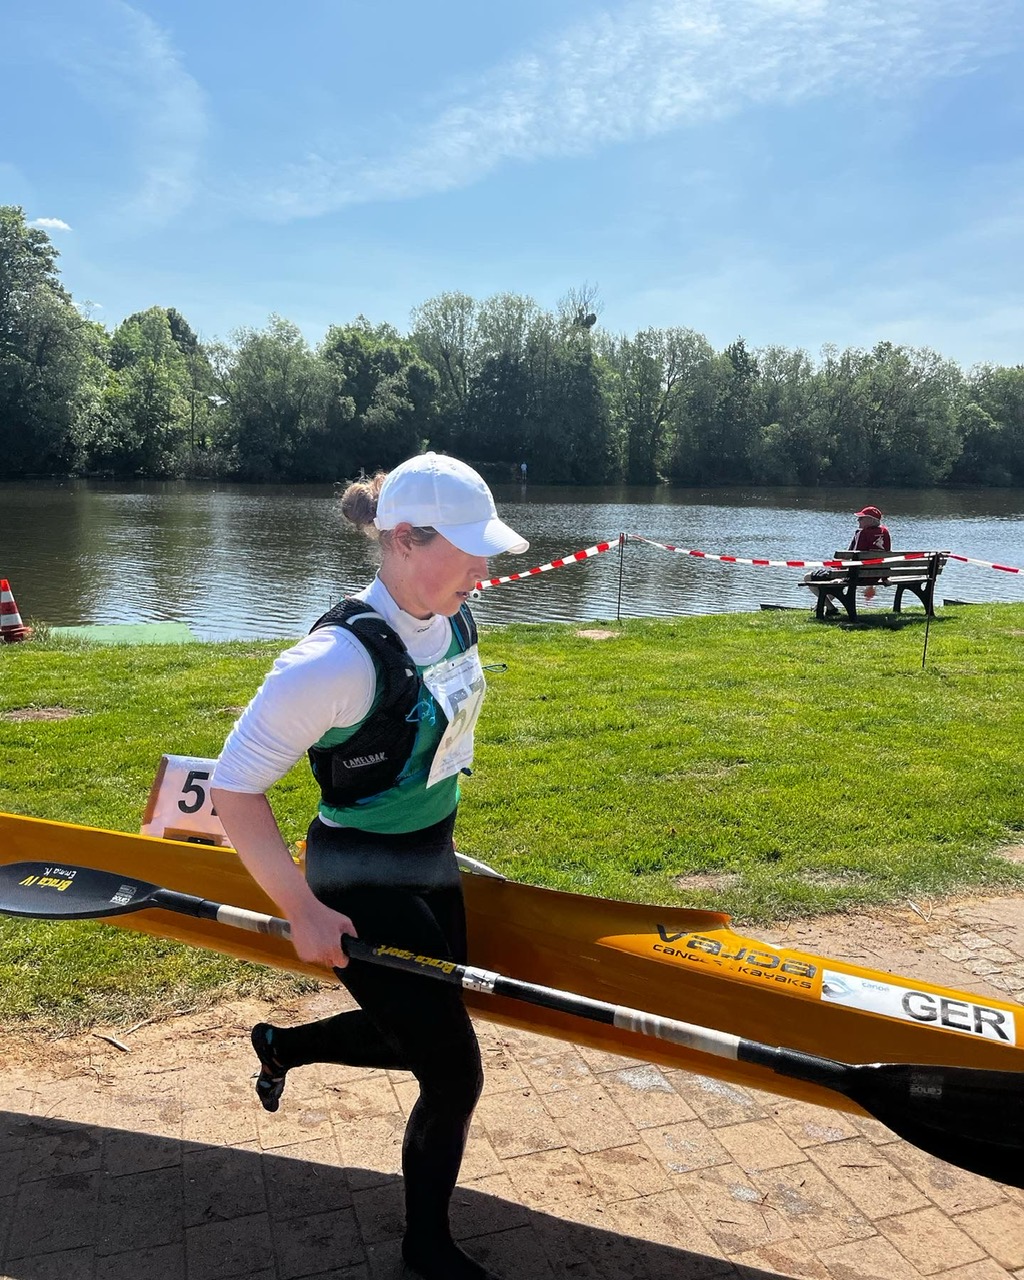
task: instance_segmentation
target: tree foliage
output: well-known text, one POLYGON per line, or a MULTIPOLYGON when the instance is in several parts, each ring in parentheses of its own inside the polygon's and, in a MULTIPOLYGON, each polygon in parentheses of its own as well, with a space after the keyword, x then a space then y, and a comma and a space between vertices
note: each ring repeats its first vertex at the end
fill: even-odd
POLYGON ((57 271, 57 252, 43 231, 28 226, 21 208, 0 205, 0 452, 8 475, 66 469, 73 459, 73 430, 91 395, 95 336, 60 283, 57 271))
POLYGON ((859 485, 1024 484, 1024 367, 979 366, 966 372, 934 351, 880 341, 872 350, 823 347, 818 358, 776 344, 753 350, 741 336, 717 352, 703 335, 685 327, 651 328, 616 336, 600 326, 601 301, 591 284, 570 290, 550 312, 522 294, 504 293, 479 301, 461 292, 444 292, 414 309, 408 334, 364 318, 333 325, 315 349, 292 322, 272 315, 263 329, 242 328, 226 342, 204 343, 176 308, 155 306, 128 317, 111 332, 81 316, 59 279, 56 250, 44 232, 28 226, 21 208, 0 207, 0 437, 7 474, 99 473, 117 476, 222 476, 254 481, 332 481, 390 466, 427 446, 461 455, 497 479, 518 477, 524 460, 532 480, 564 484, 629 483, 859 485))
POLYGON ((273 315, 264 330, 242 329, 235 334, 233 344, 214 349, 213 361, 222 394, 214 441, 230 473, 245 481, 264 481, 313 478, 302 473, 308 437, 325 416, 327 373, 295 324, 273 315))

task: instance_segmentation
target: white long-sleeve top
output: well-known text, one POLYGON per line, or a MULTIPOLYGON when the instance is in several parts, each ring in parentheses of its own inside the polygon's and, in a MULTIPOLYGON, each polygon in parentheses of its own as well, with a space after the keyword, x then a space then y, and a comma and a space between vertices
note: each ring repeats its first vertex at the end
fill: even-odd
MULTIPOLYGON (((230 791, 261 794, 287 773, 309 748, 331 728, 354 726, 369 714, 377 686, 373 659, 359 640, 344 627, 324 627, 308 635, 279 656, 257 693, 230 732, 216 766, 212 785, 230 791)), ((418 667, 441 661, 451 644, 451 621, 442 614, 422 621, 400 609, 378 577, 355 596, 377 611, 399 635, 418 667)))

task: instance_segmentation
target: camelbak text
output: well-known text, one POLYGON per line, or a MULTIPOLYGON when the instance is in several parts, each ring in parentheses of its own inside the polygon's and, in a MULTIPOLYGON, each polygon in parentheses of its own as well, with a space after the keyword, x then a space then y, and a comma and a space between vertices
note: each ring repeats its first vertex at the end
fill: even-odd
POLYGON ((343 761, 345 769, 353 769, 378 764, 385 760, 387 754, 383 751, 369 755, 356 757, 343 761))

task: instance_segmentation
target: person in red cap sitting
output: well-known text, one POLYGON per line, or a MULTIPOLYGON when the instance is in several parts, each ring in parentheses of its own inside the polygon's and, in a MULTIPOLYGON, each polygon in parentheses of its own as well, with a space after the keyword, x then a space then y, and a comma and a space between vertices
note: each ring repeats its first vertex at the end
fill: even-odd
POLYGON ((889 530, 882 522, 882 512, 875 506, 867 506, 856 513, 858 527, 849 546, 850 551, 867 551, 876 550, 887 552, 891 551, 891 542, 889 530))
MULTIPOLYGON (((875 506, 867 506, 856 513, 858 527, 850 543, 849 550, 862 552, 871 551, 886 553, 891 550, 891 540, 889 531, 882 521, 882 512, 875 506)), ((875 583, 883 579, 879 578, 873 580, 861 579, 865 586, 865 599, 872 599, 875 594, 875 583)))

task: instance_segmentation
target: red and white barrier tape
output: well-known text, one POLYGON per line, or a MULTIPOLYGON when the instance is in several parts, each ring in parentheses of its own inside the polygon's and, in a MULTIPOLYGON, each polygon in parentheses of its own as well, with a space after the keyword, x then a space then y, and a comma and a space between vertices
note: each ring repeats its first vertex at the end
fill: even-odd
MULTIPOLYGON (((621 541, 641 542, 671 553, 724 563, 764 567, 813 568, 819 567, 836 568, 881 565, 896 561, 928 557, 928 552, 907 552, 897 555, 881 555, 876 558, 848 560, 839 558, 818 560, 802 559, 775 560, 767 558, 749 558, 685 548, 659 542, 639 534, 623 534, 613 540, 603 542, 520 573, 487 579, 476 584, 477 591, 511 582, 525 580, 547 571, 583 561, 619 546, 621 541)), ((994 563, 949 552, 948 559, 1011 573, 1024 572, 1021 568, 994 563)))
POLYGON ((1021 568, 1004 565, 972 558, 953 553, 949 553, 949 559, 955 560, 961 562, 1011 573, 1019 573, 1024 572, 1021 568))
MULTIPOLYGON (((743 558, 729 555, 708 553, 700 550, 679 548, 669 544, 660 543, 640 535, 626 535, 628 540, 643 542, 667 551, 715 561, 758 566, 797 567, 845 567, 874 565, 927 557, 930 552, 905 552, 898 555, 881 555, 877 558, 850 560, 838 559, 816 560, 776 560, 757 558, 743 558)), ((1022 573, 1022 569, 946 552, 948 559, 1012 573, 1022 573)))
POLYGON ((775 560, 764 558, 746 558, 724 554, 711 553, 700 550, 679 548, 673 545, 660 543, 640 535, 627 535, 628 540, 642 542, 673 553, 720 562, 758 566, 811 568, 816 567, 849 567, 855 565, 872 565, 917 558, 927 558, 928 552, 909 552, 896 556, 851 560, 836 559, 818 560, 795 559, 791 560, 775 560))
POLYGON ((478 591, 494 586, 529 578, 547 571, 585 560, 610 550, 619 545, 619 537, 612 541, 602 542, 591 547, 554 560, 523 572, 477 582, 476 587, 478 591))

